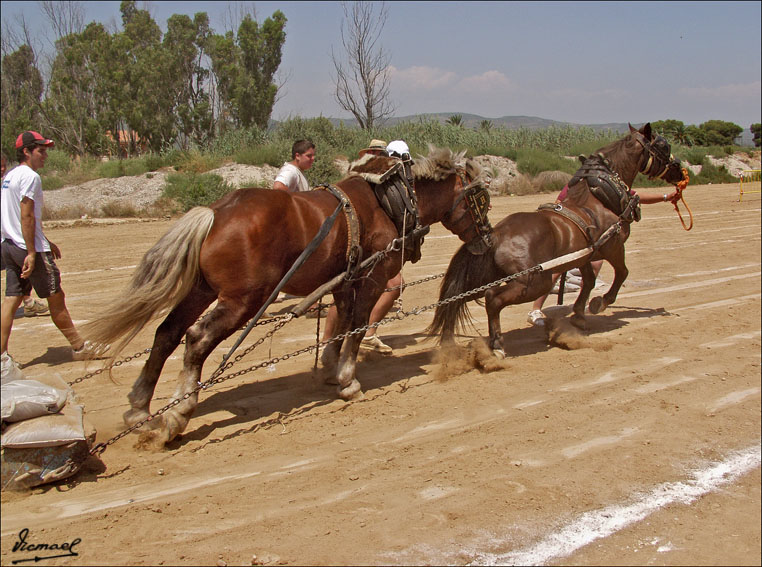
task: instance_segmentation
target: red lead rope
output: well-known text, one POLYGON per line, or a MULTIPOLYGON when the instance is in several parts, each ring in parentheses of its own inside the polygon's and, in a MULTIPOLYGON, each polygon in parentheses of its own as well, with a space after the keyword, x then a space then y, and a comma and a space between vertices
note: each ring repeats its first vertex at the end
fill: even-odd
POLYGON ((677 198, 673 202, 674 207, 677 212, 683 227, 686 231, 692 230, 693 224, 693 216, 691 210, 683 196, 683 192, 689 182, 688 170, 686 168, 682 168, 683 179, 676 184, 677 194, 677 198), (689 225, 687 226, 681 214, 678 204, 679 201, 682 201, 688 212, 689 216, 689 225))

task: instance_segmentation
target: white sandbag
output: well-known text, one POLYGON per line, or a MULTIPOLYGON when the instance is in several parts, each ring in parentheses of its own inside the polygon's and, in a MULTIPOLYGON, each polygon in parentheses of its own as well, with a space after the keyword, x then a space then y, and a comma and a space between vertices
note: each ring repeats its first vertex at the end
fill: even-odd
POLYGON ((23 373, 22 371, 11 357, 5 352, 0 355, 0 383, 3 385, 11 381, 23 379, 23 373))
POLYGON ((20 379, 1 384, 0 391, 2 402, 2 421, 11 423, 59 412, 66 404, 68 392, 48 385, 35 380, 20 379))
POLYGON ((87 439, 90 431, 86 430, 82 406, 74 404, 67 404, 61 411, 55 414, 42 416, 32 419, 25 420, 9 424, 2 434, 2 448, 25 448, 58 446, 87 439))

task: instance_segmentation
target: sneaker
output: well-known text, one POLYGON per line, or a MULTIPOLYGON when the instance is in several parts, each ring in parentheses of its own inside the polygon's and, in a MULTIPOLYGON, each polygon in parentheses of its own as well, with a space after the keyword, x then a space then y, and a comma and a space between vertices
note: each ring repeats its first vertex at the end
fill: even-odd
POLYGON ((369 337, 364 337, 361 342, 361 348, 369 350, 373 350, 380 353, 385 354, 390 354, 394 351, 392 348, 384 343, 379 339, 377 335, 373 335, 369 337))
POLYGON ((33 300, 30 305, 24 304, 24 317, 32 317, 45 315, 49 315, 49 308, 47 304, 37 300, 33 300))
POLYGON ((545 326, 545 316, 541 310, 532 310, 528 315, 527 320, 531 325, 541 327, 545 326))
POLYGON ((89 341, 85 341, 82 347, 78 350, 72 349, 72 359, 75 361, 91 360, 100 358, 104 358, 104 354, 108 349, 110 345, 95 345, 89 341))

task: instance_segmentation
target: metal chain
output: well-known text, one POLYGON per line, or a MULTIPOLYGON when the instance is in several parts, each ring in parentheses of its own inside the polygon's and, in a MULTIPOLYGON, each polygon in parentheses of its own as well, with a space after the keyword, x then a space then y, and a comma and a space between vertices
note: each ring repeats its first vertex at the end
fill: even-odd
MULTIPOLYGON (((259 363, 225 376, 220 376, 258 346, 271 337, 287 323, 294 318, 293 314, 286 314, 274 327, 252 345, 236 356, 233 360, 221 365, 208 380, 199 383, 193 390, 186 393, 180 398, 175 399, 165 406, 107 441, 97 444, 90 450, 90 454, 102 454, 106 448, 147 423, 160 416, 167 411, 193 395, 212 386, 226 381, 275 364, 329 345, 329 344, 366 331, 414 315, 418 315, 431 309, 473 296, 522 276, 535 272, 542 271, 542 267, 538 265, 533 267, 437 302, 408 311, 399 310, 395 316, 345 332, 325 341, 321 341, 298 350, 259 363)), ((428 278, 428 280, 434 279, 438 276, 428 278)))

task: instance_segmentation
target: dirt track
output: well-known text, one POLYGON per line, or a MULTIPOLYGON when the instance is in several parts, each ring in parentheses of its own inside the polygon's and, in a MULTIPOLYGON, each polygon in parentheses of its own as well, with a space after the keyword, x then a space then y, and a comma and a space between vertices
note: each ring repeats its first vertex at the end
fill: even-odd
MULTIPOLYGON (((689 187, 686 194, 695 216, 695 229, 685 233, 670 205, 647 205, 627 245, 630 275, 615 305, 588 320, 588 330, 574 351, 548 345, 544 332, 525 323, 529 305, 509 307, 501 315, 509 360, 491 372, 465 368, 445 377, 435 344, 423 336, 432 312, 382 326, 380 336, 396 349, 392 357, 368 354, 357 370, 366 398, 348 405, 312 374, 313 355, 303 355, 219 385, 205 394, 183 437, 160 454, 136 450, 134 434, 116 443, 67 483, 35 489, 31 494, 2 493, 2 564, 34 556, 12 550, 21 529, 28 528, 31 542, 59 544, 79 538, 78 556, 46 560, 43 565, 88 565, 417 564, 760 565, 760 198, 755 194, 738 203, 737 185, 689 187)), ((50 228, 45 231, 62 249, 61 267, 70 312, 83 323, 120 292, 140 257, 171 224, 167 221, 50 228)), ((16 320, 10 350, 29 378, 57 372, 68 382, 84 374, 84 363, 70 361, 64 340, 47 317, 16 320)), ((75 387, 101 442, 121 431, 127 393, 145 357, 124 364, 114 372, 115 384, 102 374, 75 387)), ((459 241, 437 225, 426 239, 422 260, 403 271, 408 282, 443 272, 459 241)), ((315 320, 302 319, 243 361, 237 370, 308 345, 315 337, 315 320)), ((534 209, 547 195, 493 199, 493 223, 511 212, 534 209)), ((404 310, 435 302, 440 279, 407 289, 403 295, 404 310)), ((153 410, 168 402, 182 353, 179 349, 166 365, 153 410)), ((126 349, 130 354, 150 346, 154 326, 126 349)), ((206 377, 233 343, 232 337, 209 360, 206 377)), ((471 303, 481 336, 487 333, 483 308, 471 303)), ((554 307, 552 295, 545 310, 555 316, 569 313, 569 306, 554 307)), ((611 282, 610 267, 603 266, 602 279, 611 282)), ((460 340, 464 346, 478 334, 460 340)))

